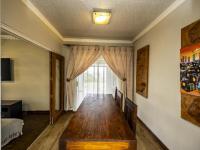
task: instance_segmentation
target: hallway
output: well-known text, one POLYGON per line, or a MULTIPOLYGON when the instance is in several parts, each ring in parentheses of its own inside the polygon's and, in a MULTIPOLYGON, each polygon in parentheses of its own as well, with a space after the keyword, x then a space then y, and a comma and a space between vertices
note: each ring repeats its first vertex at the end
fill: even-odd
MULTIPOLYGON (((44 150, 45 147, 45 150, 58 150, 58 140, 61 135, 73 116, 74 113, 73 112, 69 112, 67 113, 66 113, 57 121, 55 125, 49 125, 43 132, 32 144, 28 149, 29 150, 36 150, 34 149, 40 150, 44 150)), ((137 150, 164 150, 155 139, 152 135, 143 125, 140 121, 137 121, 137 129, 136 133, 137 143, 137 150)))
POLYGON ((1 149, 16 150, 115 150, 200 150, 200 14, 200 0, 65 0, 1 0, 1 107, 1 149), (48 116, 43 119, 21 118, 20 112, 37 114, 49 112, 48 116), (84 100, 86 96, 95 94, 100 95, 110 94, 110 98, 101 98, 97 97, 89 98, 89 102, 84 100))

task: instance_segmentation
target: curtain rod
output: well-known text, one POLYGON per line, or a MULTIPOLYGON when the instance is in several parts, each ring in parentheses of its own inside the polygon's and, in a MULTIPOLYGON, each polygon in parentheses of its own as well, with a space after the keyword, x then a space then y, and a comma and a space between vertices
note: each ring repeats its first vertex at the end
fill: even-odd
POLYGON ((119 46, 115 45, 95 45, 97 44, 94 45, 90 44, 92 45, 88 45, 76 44, 63 44, 66 46, 70 46, 68 47, 73 46, 91 46, 104 47, 133 47, 133 45, 117 45, 119 46))

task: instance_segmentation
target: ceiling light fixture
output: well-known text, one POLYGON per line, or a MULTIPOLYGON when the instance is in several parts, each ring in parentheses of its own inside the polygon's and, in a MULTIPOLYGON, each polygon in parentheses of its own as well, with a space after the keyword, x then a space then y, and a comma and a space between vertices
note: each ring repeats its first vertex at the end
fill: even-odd
POLYGON ((104 25, 109 24, 111 16, 111 12, 96 11, 94 11, 93 14, 93 22, 96 24, 100 25, 104 25))

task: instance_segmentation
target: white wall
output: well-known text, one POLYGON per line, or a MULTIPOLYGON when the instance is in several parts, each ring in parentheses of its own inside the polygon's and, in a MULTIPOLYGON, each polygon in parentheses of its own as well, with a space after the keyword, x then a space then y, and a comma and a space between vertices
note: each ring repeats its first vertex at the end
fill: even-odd
POLYGON ((1 0, 1 23, 24 35, 34 41, 38 42, 42 45, 48 48, 52 51, 58 52, 59 53, 62 46, 62 41, 35 15, 21 0, 1 0))
POLYGON ((36 110, 49 110, 49 91, 50 87, 49 82, 49 52, 22 40, 2 40, 2 57, 11 58, 14 62, 14 81, 10 81, 2 82, 1 87, 2 85, 2 91, 1 96, 2 100, 23 100, 23 110, 27 110, 31 111, 36 110))
POLYGON ((150 45, 149 80, 149 97, 150 98, 146 99, 134 92, 134 98, 138 105, 138 115, 141 119, 159 138, 170 150, 200 150, 200 128, 189 122, 185 120, 180 117, 181 113, 181 107, 180 84, 180 71, 179 67, 180 61, 179 59, 180 53, 179 51, 181 47, 181 28, 195 21, 200 18, 200 0, 186 0, 185 2, 151 30, 147 33, 134 44, 135 48, 135 70, 136 68, 136 53, 138 49, 148 44, 150 45))

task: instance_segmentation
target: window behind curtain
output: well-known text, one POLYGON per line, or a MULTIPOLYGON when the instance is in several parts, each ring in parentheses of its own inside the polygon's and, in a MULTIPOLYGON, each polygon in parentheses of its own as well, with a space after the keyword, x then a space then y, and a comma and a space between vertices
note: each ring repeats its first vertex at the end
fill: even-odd
POLYGON ((117 78, 116 76, 108 66, 102 57, 101 57, 91 66, 82 74, 77 78, 78 85, 77 88, 77 98, 82 100, 88 94, 113 94, 114 91, 117 83, 117 78))

